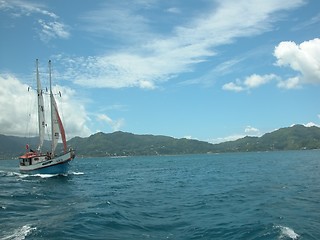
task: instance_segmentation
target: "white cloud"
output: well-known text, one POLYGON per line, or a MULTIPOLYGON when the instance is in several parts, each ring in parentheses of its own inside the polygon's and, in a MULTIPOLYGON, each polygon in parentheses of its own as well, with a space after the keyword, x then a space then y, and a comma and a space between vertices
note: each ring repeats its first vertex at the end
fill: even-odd
MULTIPOLYGON (((186 135, 181 138, 191 140, 203 141, 198 139, 199 138, 193 137, 190 135, 186 135)), ((173 137, 176 138, 178 137, 173 137)))
POLYGON ((188 136, 184 136, 183 138, 191 140, 193 139, 191 135, 186 135, 188 136))
POLYGON ((55 21, 47 22, 41 19, 37 21, 39 23, 41 27, 40 36, 41 40, 46 42, 54 38, 61 38, 65 39, 69 38, 70 34, 66 25, 60 22, 55 21))
POLYGON ((300 78, 298 77, 295 77, 291 78, 286 79, 288 80, 283 80, 279 81, 277 85, 279 88, 290 89, 299 88, 300 86, 300 78))
POLYGON ((247 126, 246 126, 242 133, 238 134, 234 134, 224 137, 213 139, 208 142, 210 142, 214 144, 219 143, 230 141, 234 141, 245 137, 248 136, 255 136, 260 137, 261 135, 261 134, 260 130, 256 128, 249 125, 247 126))
POLYGON ((18 79, 13 76, 9 75, 3 75, 3 73, 0 77, 0 82, 1 86, 0 91, 0 113, 1 111, 0 120, 0 128, 2 133, 8 135, 14 135, 25 136, 27 123, 26 121, 28 117, 28 108, 30 107, 25 104, 31 100, 30 96, 27 91, 28 87, 27 85, 21 83, 18 79))
MULTIPOLYGON (((170 26, 170 33, 155 32, 152 19, 145 18, 147 15, 141 15, 140 9, 129 4, 127 8, 120 8, 122 4, 115 6, 106 4, 99 9, 88 13, 82 18, 86 29, 93 34, 102 34, 114 40, 120 40, 128 45, 122 44, 122 48, 115 53, 78 59, 70 66, 73 75, 68 79, 74 79, 75 83, 87 87, 113 88, 134 87, 153 89, 159 84, 173 78, 181 73, 193 71, 196 64, 205 61, 216 54, 213 49, 218 46, 231 43, 238 37, 249 37, 270 30, 273 23, 277 21, 276 12, 290 10, 303 4, 303 0, 293 0, 289 2, 281 2, 277 0, 263 1, 246 0, 234 1, 220 1, 214 8, 182 25, 178 26, 170 26)), ((66 62, 71 62, 69 57, 66 62)), ((235 87, 230 85, 225 88, 235 87)))
POLYGON ((253 89, 251 88, 256 88, 268 83, 273 80, 277 80, 280 78, 274 74, 261 75, 253 74, 247 77, 246 77, 244 81, 236 80, 236 82, 230 82, 226 84, 223 85, 222 89, 225 90, 233 91, 238 92, 253 89))
POLYGON ((314 127, 312 126, 320 127, 320 125, 312 122, 308 122, 310 123, 304 124, 305 127, 314 127))
POLYGON ((254 135, 255 136, 260 134, 260 130, 251 126, 247 126, 244 131, 246 134, 254 135))
POLYGON ((98 114, 97 118, 98 120, 106 122, 112 129, 114 131, 119 131, 124 124, 124 119, 120 119, 116 120, 111 119, 110 117, 105 114, 98 114))
POLYGON ((171 67, 170 62, 166 62, 161 59, 157 59, 153 57, 148 58, 144 58, 134 55, 120 53, 112 56, 94 57, 72 59, 65 57, 57 61, 58 64, 62 64, 67 71, 62 78, 73 80, 77 84, 87 87, 110 88, 137 87, 147 89, 155 89, 155 81, 163 81, 170 78, 171 67))
POLYGON ((235 135, 231 135, 226 137, 216 138, 208 141, 211 143, 216 144, 224 142, 233 141, 234 141, 241 138, 245 137, 247 135, 241 134, 233 134, 235 135))
POLYGON ((213 71, 219 73, 221 75, 222 75, 232 72, 232 70, 235 66, 236 65, 242 61, 244 59, 239 58, 235 58, 230 60, 229 60, 217 65, 214 69, 213 71))
MULTIPOLYGON (((1 86, 0 91, 0 125, 1 133, 8 135, 21 136, 32 136, 37 135, 37 117, 35 112, 37 108, 36 103, 36 93, 32 90, 28 91, 28 86, 20 82, 15 76, 7 74, 0 74, 0 82, 1 86)), ((54 88, 58 90, 62 93, 62 98, 58 97, 56 98, 62 119, 64 123, 67 136, 69 138, 76 136, 88 136, 91 132, 86 124, 89 119, 88 118, 84 106, 80 103, 72 99, 77 94, 73 91, 65 87, 58 86, 54 88)))
POLYGON ((276 46, 274 51, 274 55, 277 59, 276 66, 282 67, 289 66, 293 70, 300 73, 299 75, 283 80, 278 76, 274 74, 261 75, 253 74, 245 79, 244 81, 236 80, 236 82, 231 82, 226 84, 221 87, 225 90, 228 90, 238 92, 258 87, 267 83, 273 80, 277 80, 277 87, 281 88, 290 89, 300 88, 302 84, 320 84, 320 41, 319 37, 309 41, 306 41, 298 45, 296 43, 288 41, 282 42, 277 46, 276 46))
POLYGON ((229 82, 229 83, 223 85, 222 89, 225 90, 231 91, 240 92, 245 90, 242 86, 238 84, 233 82, 229 82))
POLYGON ((282 67, 288 66, 293 70, 299 73, 299 75, 284 81, 283 83, 280 83, 279 87, 291 88, 295 88, 302 84, 320 84, 320 39, 316 37, 315 39, 303 42, 298 45, 296 43, 288 41, 282 42, 277 46, 275 48, 274 55, 277 59, 276 65, 282 67))
POLYGON ((45 10, 43 5, 36 3, 29 2, 18 0, 2 0, 0 3, 0 9, 7 10, 5 11, 10 11, 13 16, 18 17, 24 16, 28 16, 34 13, 36 13, 50 17, 55 19, 59 17, 58 16, 52 12, 45 10))
POLYGON ((45 6, 41 4, 24 1, 16 0, 9 0, 11 1, 2 0, 0 3, 0 10, 6 11, 10 13, 12 17, 33 17, 38 18, 38 16, 41 16, 41 19, 38 19, 39 27, 38 32, 39 36, 42 41, 47 42, 54 38, 59 38, 66 39, 70 37, 69 27, 65 24, 60 21, 58 16, 54 13, 47 10, 45 6))
POLYGON ((255 74, 253 74, 245 79, 244 84, 247 88, 252 89, 250 88, 255 88, 265 84, 277 78, 277 76, 273 74, 263 75, 263 76, 255 74))

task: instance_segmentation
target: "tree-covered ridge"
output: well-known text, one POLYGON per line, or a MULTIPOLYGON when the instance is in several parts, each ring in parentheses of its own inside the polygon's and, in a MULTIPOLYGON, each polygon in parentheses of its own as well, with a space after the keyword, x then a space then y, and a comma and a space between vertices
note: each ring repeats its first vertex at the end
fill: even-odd
MULTIPOLYGON (((68 142, 68 145, 72 146, 76 151, 77 156, 93 157, 112 156, 129 156, 152 155, 196 154, 210 153, 233 152, 262 151, 316 149, 320 149, 320 128, 316 127, 306 127, 302 125, 294 125, 294 126, 280 129, 264 135, 260 137, 246 137, 233 141, 216 144, 212 144, 207 142, 183 138, 179 139, 167 136, 139 135, 119 131, 107 134, 101 132, 94 134, 87 138, 75 137, 68 142)), ((31 146, 36 147, 37 142, 37 138, 24 138, 0 135, 0 156, 2 159, 16 157, 24 153, 26 142, 31 146)), ((46 146, 51 146, 46 141, 46 146)))
POLYGON ((218 144, 219 145, 218 149, 222 151, 262 151, 285 150, 291 150, 314 149, 320 149, 320 128, 314 126, 312 127, 306 127, 302 125, 293 125, 295 126, 280 129, 273 132, 264 134, 262 137, 246 137, 239 139, 235 141, 218 144))
POLYGON ((185 139, 178 139, 166 136, 142 135, 135 135, 135 134, 118 131, 110 134, 100 133, 92 135, 88 138, 74 138, 70 141, 70 145, 76 146, 76 150, 79 155, 88 156, 123 156, 146 155, 157 155, 180 154, 187 154, 206 153, 211 151, 213 145, 209 143, 195 140, 185 139))

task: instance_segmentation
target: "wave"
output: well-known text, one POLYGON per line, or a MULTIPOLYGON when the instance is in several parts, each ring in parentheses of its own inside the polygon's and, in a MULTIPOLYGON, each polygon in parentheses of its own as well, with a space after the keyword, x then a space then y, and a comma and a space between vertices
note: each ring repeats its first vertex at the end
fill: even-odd
POLYGON ((39 177, 45 179, 46 178, 50 178, 60 176, 64 176, 64 174, 60 175, 62 174, 35 174, 31 175, 28 176, 32 177, 39 177))
POLYGON ((9 176, 7 177, 16 176, 20 176, 21 174, 21 173, 9 171, 2 171, 1 169, 0 174, 3 176, 9 176))
POLYGON ((71 172, 64 174, 35 174, 23 173, 8 171, 9 172, 4 171, 0 171, 0 172, 2 176, 11 177, 18 177, 22 179, 30 178, 35 177, 42 178, 42 179, 58 177, 60 176, 65 177, 73 175, 84 175, 84 172, 71 172))
POLYGON ((3 237, 2 240, 22 240, 26 238, 30 233, 37 229, 36 227, 32 227, 29 225, 25 225, 20 228, 17 229, 12 233, 7 236, 3 237))
POLYGON ((277 229, 280 229, 280 235, 279 239, 286 239, 288 238, 294 240, 298 239, 301 236, 298 234, 292 229, 291 228, 279 225, 280 226, 276 226, 277 229))
POLYGON ((71 172, 67 174, 74 175, 84 175, 84 172, 71 172))
POLYGON ((73 175, 84 175, 84 173, 82 172, 67 172, 69 173, 61 174, 30 174, 26 176, 29 177, 39 177, 44 179, 47 178, 62 177, 67 177, 73 175))
MULTIPOLYGON (((13 174, 11 176, 17 176, 22 179, 31 178, 41 178, 45 179, 46 178, 50 178, 59 176, 63 176, 64 175, 54 174, 35 174, 21 173, 17 173, 13 172, 13 174)), ((9 174, 7 175, 10 176, 9 174)))

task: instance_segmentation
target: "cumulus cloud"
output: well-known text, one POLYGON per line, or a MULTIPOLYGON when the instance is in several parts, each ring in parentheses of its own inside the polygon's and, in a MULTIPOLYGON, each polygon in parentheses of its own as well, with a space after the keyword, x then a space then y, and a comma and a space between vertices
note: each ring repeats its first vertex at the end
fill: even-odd
MULTIPOLYGON (((0 74, 0 82, 1 86, 0 91, 0 112, 2 113, 0 116, 0 128, 2 129, 2 133, 7 135, 22 136, 33 136, 37 135, 37 118, 36 111, 37 107, 36 102, 36 93, 32 90, 28 91, 28 86, 24 84, 15 76, 8 74, 0 74)), ((76 136, 88 136, 91 132, 87 125, 88 118, 84 106, 80 103, 74 100, 72 100, 75 94, 74 90, 65 87, 57 86, 53 89, 62 93, 62 98, 57 96, 56 100, 66 129, 67 137, 70 138, 76 136)))
POLYGON ((261 76, 261 75, 254 74, 244 80, 244 85, 248 88, 255 88, 265 84, 278 77, 273 74, 270 74, 261 76))
POLYGON ((244 131, 245 133, 251 135, 255 135, 253 136, 259 135, 260 132, 259 129, 255 128, 251 126, 247 126, 244 131))
POLYGON ((119 131, 124 124, 124 119, 120 119, 116 120, 111 119, 110 117, 105 114, 98 114, 97 118, 98 120, 106 122, 112 129, 114 131, 119 131))
POLYGON ((275 47, 274 56, 277 58, 276 65, 282 67, 289 67, 293 70, 299 73, 299 75, 280 82, 278 87, 294 88, 300 85, 305 84, 320 84, 320 38, 315 38, 315 39, 303 42, 300 45, 290 41, 285 41, 280 43, 279 45, 275 47))
POLYGON ((275 65, 279 67, 288 67, 298 73, 298 75, 290 78, 284 79, 277 75, 273 74, 269 74, 263 75, 253 74, 247 77, 241 82, 238 78, 235 82, 230 82, 223 85, 224 90, 239 92, 256 88, 275 80, 277 83, 277 87, 287 89, 292 89, 301 87, 304 84, 320 84, 320 38, 315 38, 315 39, 303 42, 299 45, 293 42, 285 41, 278 44, 275 48, 274 55, 277 59, 275 65))
POLYGON ((240 82, 238 80, 237 83, 231 82, 224 84, 222 88, 224 90, 232 91, 236 92, 240 92, 245 90, 244 87, 242 87, 240 82))
POLYGON ((274 74, 270 74, 262 75, 253 74, 245 78, 245 80, 241 81, 239 79, 234 82, 230 82, 226 84, 223 85, 222 89, 225 90, 233 91, 238 92, 248 90, 259 87, 268 83, 273 80, 277 80, 280 78, 274 74))
POLYGON ((235 140, 243 138, 247 136, 261 136, 261 134, 260 130, 256 128, 249 125, 247 126, 246 126, 242 133, 230 135, 225 137, 218 138, 210 140, 208 141, 215 144, 218 143, 230 141, 235 141, 235 140))
POLYGON ((320 125, 312 122, 308 122, 310 123, 304 124, 305 127, 314 127, 312 126, 320 127, 320 125))
POLYGON ((9 75, 0 75, 0 82, 1 86, 0 91, 0 113, 1 111, 0 120, 0 126, 2 133, 8 135, 17 134, 21 136, 24 136, 26 132, 26 120, 28 117, 28 107, 26 106, 26 102, 30 101, 30 96, 27 91, 28 87, 27 85, 21 83, 18 79, 13 76, 9 75))
POLYGON ((282 80, 278 82, 277 86, 280 88, 288 89, 292 89, 299 88, 300 86, 300 78, 298 77, 291 77, 293 78, 289 78, 286 80, 282 80))

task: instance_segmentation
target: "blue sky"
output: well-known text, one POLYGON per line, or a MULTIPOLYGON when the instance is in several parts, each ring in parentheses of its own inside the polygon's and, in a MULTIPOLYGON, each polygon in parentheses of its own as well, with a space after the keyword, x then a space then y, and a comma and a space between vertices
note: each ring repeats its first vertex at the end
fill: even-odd
POLYGON ((320 38, 320 2, 316 0, 290 0, 286 1, 272 0, 226 0, 222 1, 198 0, 132 0, 86 1, 82 0, 56 1, 36 1, 0 0, 0 84, 0 128, 2 134, 24 136, 28 114, 30 94, 27 89, 35 86, 35 59, 39 58, 41 79, 44 87, 48 85, 47 61, 52 60, 54 90, 62 92, 62 97, 57 99, 69 138, 75 136, 85 137, 100 131, 108 133, 119 130, 139 134, 165 135, 179 138, 186 137, 215 143, 247 136, 258 136, 293 124, 320 125, 320 38))

